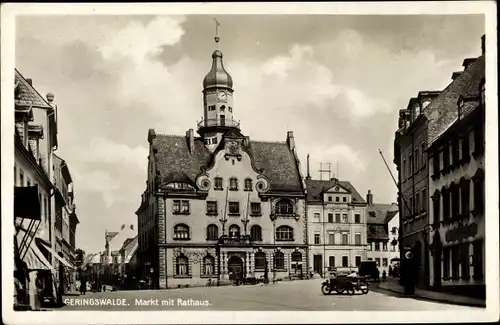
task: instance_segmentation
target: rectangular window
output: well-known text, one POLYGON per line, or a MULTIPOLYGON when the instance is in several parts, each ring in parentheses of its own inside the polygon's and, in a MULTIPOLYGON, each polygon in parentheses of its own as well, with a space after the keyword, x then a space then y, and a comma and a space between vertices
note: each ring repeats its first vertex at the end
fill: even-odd
POLYGON ((27 179, 27 186, 30 187, 31 185, 31 181, 28 177, 27 179))
POLYGON ((414 161, 415 171, 416 172, 418 171, 420 167, 419 162, 420 164, 419 158, 420 160, 419 148, 415 149, 414 161))
POLYGON ((17 168, 18 167, 14 166, 14 176, 13 178, 14 182, 14 186, 17 186, 17 168))
POLYGON ((403 162, 402 175, 402 179, 405 180, 407 179, 407 170, 406 159, 404 159, 403 162))
POLYGON ((361 256, 355 256, 355 259, 356 267, 359 267, 361 264, 361 256))
POLYGON ((483 264, 483 240, 480 240, 473 242, 473 274, 474 279, 481 279, 484 277, 483 264))
POLYGON ((182 202, 181 200, 181 212, 184 214, 189 214, 190 209, 189 208, 189 201, 187 201, 183 200, 182 202))
POLYGON ((343 214, 342 217, 342 223, 347 223, 348 222, 348 218, 347 214, 343 214))
POLYGON ((320 213, 314 213, 314 221, 319 222, 320 220, 320 213))
POLYGON ((388 249, 387 242, 383 242, 382 247, 383 245, 383 251, 387 251, 388 249))
POLYGON ((355 214, 355 223, 361 223, 360 218, 360 214, 355 214))
POLYGON ((349 266, 348 257, 349 256, 342 256, 342 265, 343 267, 347 267, 349 266))
POLYGON ((348 245, 348 235, 347 233, 343 233, 342 236, 342 245, 348 245))
POLYGON ((462 143, 461 152, 461 159, 463 162, 467 162, 470 156, 469 141, 469 136, 468 134, 462 138, 462 140, 461 145, 462 143))
POLYGON ((443 170, 447 170, 450 164, 450 150, 448 146, 449 145, 445 145, 445 147, 443 149, 443 170))
POLYGON ((173 203, 173 213, 180 213, 181 209, 180 211, 180 200, 174 200, 173 203))
POLYGON ((433 174, 434 178, 439 177, 440 171, 440 154, 438 153, 433 156, 433 174))
POLYGON ((329 213, 328 216, 328 221, 329 223, 333 223, 333 213, 329 213))
POLYGON ((459 247, 457 246, 453 246, 451 249, 451 255, 452 279, 459 279, 459 258, 460 260, 459 251, 459 247))
POLYGON ((239 202, 229 202, 229 215, 233 215, 236 216, 240 215, 240 209, 239 202))
POLYGON ((370 241, 367 246, 367 250, 370 251, 372 251, 372 244, 370 241))
POLYGON ((320 234, 314 234, 314 244, 318 245, 319 243, 320 245, 320 234))
POLYGON ((230 188, 228 188, 232 191, 234 191, 238 190, 238 181, 237 179, 233 177, 234 178, 230 178, 230 188))
POLYGON ((361 235, 360 233, 356 233, 355 236, 355 245, 361 245, 361 235))
POLYGON ((375 242, 374 245, 375 243, 374 247, 375 245, 375 251, 380 251, 380 242, 375 242))
POLYGON ((421 146, 421 168, 424 168, 426 166, 427 156, 425 152, 425 143, 422 143, 421 146))
POLYGON ((347 202, 347 197, 343 197, 343 201, 344 203, 347 202))
POLYGON ((335 234, 333 233, 329 233, 329 243, 330 245, 334 245, 335 243, 335 234))
POLYGON ((468 279, 470 276, 469 254, 469 248, 470 244, 469 243, 465 243, 460 246, 460 274, 461 278, 468 279))
POLYGON ((415 212, 417 215, 420 211, 420 194, 418 193, 416 193, 415 198, 415 212))
POLYGON ((339 199, 338 195, 335 199, 336 199, 336 202, 340 202, 339 199))
POLYGON ((408 162, 409 168, 408 177, 411 177, 413 174, 413 156, 411 152, 409 155, 408 162))
POLYGON ((380 258, 375 258, 375 260, 377 267, 380 267, 380 258))
POLYGON ((447 247, 443 248, 443 279, 449 279, 450 275, 450 247, 447 247))
POLYGON ((374 259, 372 258, 368 258, 368 261, 372 261, 374 259))
POLYGON ((207 201, 207 215, 216 215, 218 214, 218 210, 217 201, 207 201))
POLYGON ((222 190, 223 188, 223 179, 220 177, 216 177, 214 180, 214 189, 217 190, 222 190))
POLYGON ((421 195, 421 201, 422 199, 421 206, 421 212, 426 212, 427 210, 427 194, 426 189, 423 189, 421 195))
POLYGON ((328 201, 331 202, 332 202, 332 197, 330 196, 328 196, 328 201))
POLYGON ((261 203, 256 202, 252 202, 251 205, 251 215, 254 216, 261 216, 261 203))
POLYGON ((388 259, 387 258, 383 258, 382 261, 382 266, 387 267, 388 265, 388 259))
POLYGON ((333 268, 334 266, 335 268, 335 256, 329 256, 329 267, 333 268))
POLYGON ((245 185, 245 189, 243 190, 248 191, 252 191, 253 186, 252 181, 251 179, 245 179, 244 183, 245 185))
POLYGON ((335 221, 336 223, 340 223, 341 221, 341 219, 340 214, 336 213, 338 214, 335 214, 335 221))

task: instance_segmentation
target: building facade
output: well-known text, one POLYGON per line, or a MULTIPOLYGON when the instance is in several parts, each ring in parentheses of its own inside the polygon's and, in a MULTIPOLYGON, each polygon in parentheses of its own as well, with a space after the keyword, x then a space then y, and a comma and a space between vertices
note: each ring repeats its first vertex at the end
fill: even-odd
POLYGON ((366 200, 367 204, 366 211, 367 209, 367 238, 368 242, 367 249, 367 259, 370 261, 375 261, 379 270, 381 276, 385 270, 387 276, 389 273, 389 266, 394 264, 395 261, 399 260, 399 246, 398 237, 399 225, 398 218, 399 208, 397 203, 386 204, 374 203, 373 199, 373 195, 369 189, 366 200))
POLYGON ((484 44, 483 45, 483 55, 476 59, 467 59, 465 69, 457 79, 454 93, 447 96, 451 100, 443 101, 443 105, 449 106, 450 116, 452 123, 435 124, 434 136, 427 151, 432 172, 430 176, 430 190, 431 198, 430 221, 432 225, 430 241, 431 249, 429 253, 430 265, 430 286, 440 290, 465 293, 485 299, 485 284, 484 280, 485 266, 485 196, 485 187, 484 183, 485 171, 484 150, 485 102, 484 98, 485 78, 484 44))
POLYGON ((338 272, 349 272, 358 268, 362 260, 367 260, 366 203, 350 182, 335 179, 327 180, 312 180, 309 176, 306 178, 307 200, 308 240, 309 252, 309 271, 313 273, 326 276, 329 268, 336 268, 338 272))
POLYGON ((395 139, 394 161, 397 166, 400 197, 398 198, 400 221, 400 249, 406 247, 413 250, 417 265, 415 282, 418 287, 425 287, 428 277, 428 264, 426 250, 426 235, 425 230, 428 223, 428 166, 425 152, 428 141, 428 120, 434 118, 435 109, 429 105, 440 93, 435 91, 420 91, 417 97, 411 98, 406 109, 400 110, 399 127, 395 139))
POLYGON ((272 142, 252 141, 241 132, 239 122, 234 119, 236 108, 233 98, 233 80, 224 68, 222 51, 217 50, 212 53, 212 68, 203 81, 203 120, 198 123, 198 137, 191 128, 184 136, 158 134, 150 129, 148 136, 149 147, 147 188, 142 197, 142 203, 137 211, 139 234, 138 262, 144 266, 144 273, 152 277, 155 286, 161 288, 172 288, 182 286, 205 285, 208 279, 227 281, 253 277, 267 276, 271 280, 305 272, 307 263, 307 247, 305 187, 295 146, 293 132, 288 132, 285 142, 272 142))

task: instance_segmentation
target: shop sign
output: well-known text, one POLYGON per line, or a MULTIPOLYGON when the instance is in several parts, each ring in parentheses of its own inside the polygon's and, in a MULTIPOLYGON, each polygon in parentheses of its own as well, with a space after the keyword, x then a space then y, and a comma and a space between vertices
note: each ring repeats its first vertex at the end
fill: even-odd
POLYGON ((466 225, 460 224, 456 227, 447 231, 445 236, 447 242, 460 241, 461 241, 470 237, 475 237, 477 234, 477 225, 476 223, 472 223, 466 225))

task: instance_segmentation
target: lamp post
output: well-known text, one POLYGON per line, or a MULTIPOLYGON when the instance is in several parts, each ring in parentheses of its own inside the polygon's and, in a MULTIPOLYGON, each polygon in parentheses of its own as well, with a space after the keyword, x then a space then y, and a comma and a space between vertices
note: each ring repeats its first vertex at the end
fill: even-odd
POLYGON ((273 244, 274 248, 273 257, 273 266, 272 264, 273 270, 273 284, 275 283, 276 273, 276 260, 275 262, 276 256, 276 218, 274 218, 273 221, 273 244))

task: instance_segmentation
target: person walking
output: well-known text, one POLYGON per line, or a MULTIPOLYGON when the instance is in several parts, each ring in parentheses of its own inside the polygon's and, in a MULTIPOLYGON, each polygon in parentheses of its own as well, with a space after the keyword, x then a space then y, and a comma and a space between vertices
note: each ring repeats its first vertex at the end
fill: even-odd
POLYGON ((84 274, 83 272, 81 278, 80 283, 81 281, 80 289, 80 293, 84 295, 86 294, 87 286, 87 280, 85 272, 84 274))

